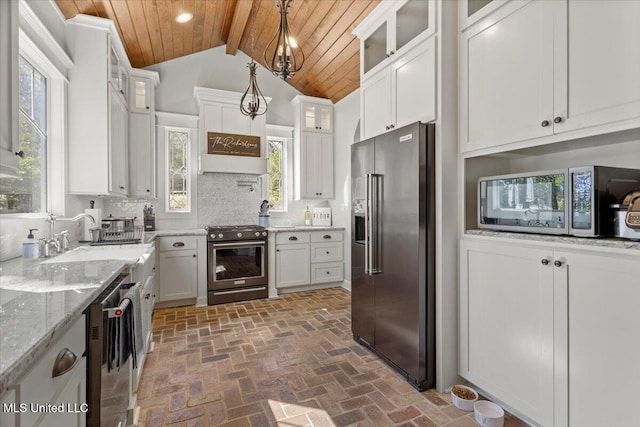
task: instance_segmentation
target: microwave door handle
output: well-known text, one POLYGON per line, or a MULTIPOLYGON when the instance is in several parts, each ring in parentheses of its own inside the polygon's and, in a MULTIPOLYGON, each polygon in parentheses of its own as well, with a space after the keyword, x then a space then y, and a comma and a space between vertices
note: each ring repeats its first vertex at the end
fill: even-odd
POLYGON ((364 227, 364 237, 365 249, 364 266, 364 270, 365 274, 370 274, 370 251, 371 247, 369 239, 370 239, 370 230, 369 228, 371 223, 370 219, 371 201, 371 174, 366 174, 365 187, 365 204, 364 227))

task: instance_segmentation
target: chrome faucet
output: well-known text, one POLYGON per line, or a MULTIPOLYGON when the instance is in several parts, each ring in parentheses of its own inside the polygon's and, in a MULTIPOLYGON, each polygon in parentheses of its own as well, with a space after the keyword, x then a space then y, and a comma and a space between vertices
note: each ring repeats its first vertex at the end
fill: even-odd
POLYGON ((53 215, 53 213, 47 213, 48 217, 47 222, 49 222, 49 237, 45 242, 48 249, 51 245, 56 252, 57 253, 68 250, 69 244, 68 231, 64 231, 57 235, 55 233, 55 221, 77 221, 85 217, 89 219, 91 225, 96 225, 95 219, 91 214, 81 213, 71 218, 58 218, 53 215))

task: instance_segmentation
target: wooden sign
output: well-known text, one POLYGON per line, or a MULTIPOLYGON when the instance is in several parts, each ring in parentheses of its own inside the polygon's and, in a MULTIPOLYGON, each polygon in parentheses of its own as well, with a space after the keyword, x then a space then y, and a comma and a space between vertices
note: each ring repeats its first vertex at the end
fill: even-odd
POLYGON ((261 157, 260 142, 260 137, 258 136, 230 134, 213 132, 207 132, 207 142, 208 154, 227 155, 236 156, 257 157, 261 157))

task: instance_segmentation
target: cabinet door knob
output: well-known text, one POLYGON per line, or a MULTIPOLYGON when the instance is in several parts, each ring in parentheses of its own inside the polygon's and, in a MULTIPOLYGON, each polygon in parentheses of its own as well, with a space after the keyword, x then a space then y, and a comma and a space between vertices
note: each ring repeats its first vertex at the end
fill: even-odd
POLYGON ((395 52, 393 51, 391 51, 390 54, 391 55, 395 54, 395 52))
POLYGON ((72 351, 67 348, 63 348, 59 353, 55 359, 52 371, 52 378, 60 376, 70 371, 76 365, 77 361, 77 357, 72 351))
POLYGON ((125 186, 119 186, 120 189, 124 190, 125 188, 125 186))
POLYGON ((326 254, 330 254, 330 251, 326 251, 326 254))
POLYGON ((183 247, 185 246, 184 242, 176 242, 171 245, 174 247, 183 247))
POLYGON ((563 263, 561 261, 557 260, 555 261, 554 262, 554 266, 559 267, 561 267, 563 263))
POLYGON ((147 293, 144 298, 147 299, 149 299, 151 295, 150 293, 147 293))
POLYGON ((331 272, 327 271, 326 274, 329 275, 330 273, 331 272))
POLYGON ((391 129, 395 128, 395 125, 391 124, 390 126, 390 130, 391 129))
POLYGON ((280 250, 281 249, 276 249, 276 252, 279 252, 280 250))
POLYGON ((387 125, 386 127, 385 125, 385 129, 388 130, 391 128, 387 125))
POLYGON ((545 258, 541 260, 542 265, 547 265, 549 264, 549 260, 545 258))
POLYGON ((544 127, 548 127, 550 123, 549 122, 548 120, 544 120, 541 122, 541 126, 544 127))
POLYGON ((287 239, 289 240, 292 241, 296 241, 299 239, 295 236, 291 236, 287 239))
POLYGON ((25 153, 23 150, 21 150, 14 153, 17 157, 24 158, 26 154, 25 153))
POLYGON ((148 106, 146 106, 146 109, 148 110, 151 108, 148 106))
POLYGON ((557 124, 557 123, 561 123, 563 120, 563 118, 559 116, 558 116, 556 117, 555 117, 553 121, 557 124))
POLYGON ((150 193, 150 189, 146 189, 146 192, 149 193, 150 193))
POLYGON ((122 90, 120 90, 120 93, 124 95, 124 91, 122 90))
POLYGON ((196 254, 193 254, 193 258, 196 258, 196 254))

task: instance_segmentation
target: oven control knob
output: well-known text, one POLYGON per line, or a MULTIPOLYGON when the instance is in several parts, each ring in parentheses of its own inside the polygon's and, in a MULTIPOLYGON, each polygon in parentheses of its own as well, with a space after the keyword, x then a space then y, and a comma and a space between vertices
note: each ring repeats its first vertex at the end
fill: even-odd
POLYGON ((267 234, 266 230, 265 232, 264 230, 262 233, 262 236, 266 236, 267 234))
POLYGON ((216 235, 215 237, 215 234, 211 234, 210 237, 210 238, 215 239, 216 235))
POLYGON ((260 236, 260 232, 255 232, 256 237, 257 236, 260 236))
POLYGON ((221 232, 219 235, 218 233, 218 238, 223 238, 223 234, 221 232))
POLYGON ((238 232, 240 233, 237 233, 237 237, 241 238, 243 236, 242 233, 238 232))

